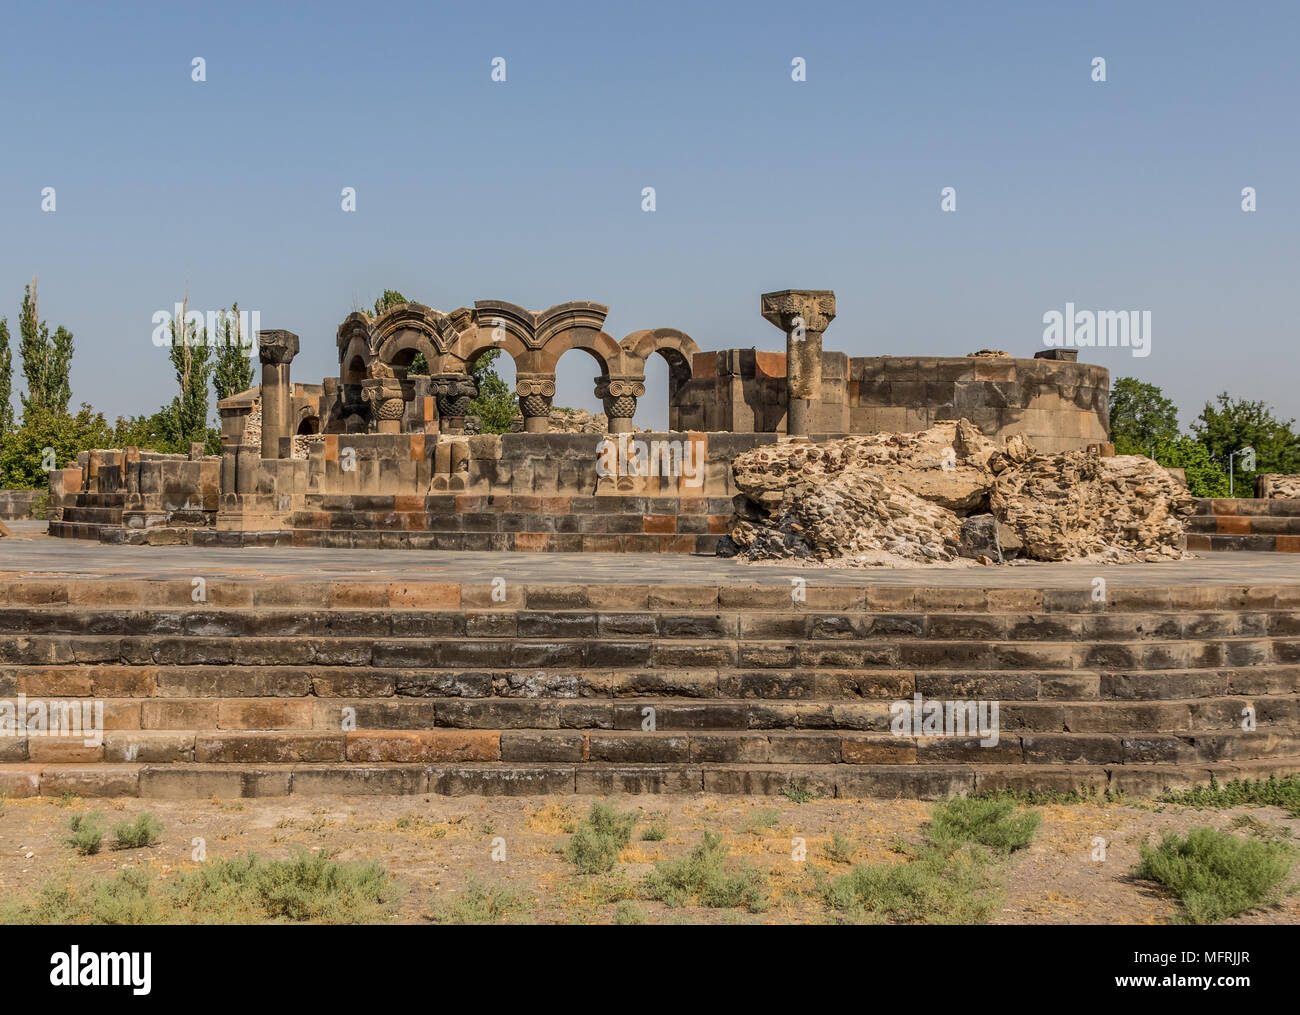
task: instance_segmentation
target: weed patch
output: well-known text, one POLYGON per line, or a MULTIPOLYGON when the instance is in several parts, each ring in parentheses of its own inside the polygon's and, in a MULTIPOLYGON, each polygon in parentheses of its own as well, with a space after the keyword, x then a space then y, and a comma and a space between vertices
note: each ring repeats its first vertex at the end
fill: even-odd
POLYGON ((1139 848, 1140 861, 1133 876, 1160 884, 1180 901, 1188 922, 1199 924, 1215 923, 1233 916, 1275 903, 1285 891, 1283 885, 1294 859, 1294 849, 1285 843, 1240 838, 1208 827, 1191 829, 1185 837, 1165 835, 1158 847, 1143 843, 1139 848))

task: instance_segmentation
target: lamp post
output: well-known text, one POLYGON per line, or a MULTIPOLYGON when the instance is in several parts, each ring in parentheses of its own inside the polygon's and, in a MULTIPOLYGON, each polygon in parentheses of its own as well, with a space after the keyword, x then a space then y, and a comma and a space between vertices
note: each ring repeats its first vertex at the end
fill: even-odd
POLYGON ((1254 471, 1256 463, 1255 449, 1251 446, 1247 446, 1236 452, 1231 452, 1229 456, 1229 468, 1230 498, 1235 496, 1234 477, 1234 458, 1240 458, 1244 471, 1254 471))

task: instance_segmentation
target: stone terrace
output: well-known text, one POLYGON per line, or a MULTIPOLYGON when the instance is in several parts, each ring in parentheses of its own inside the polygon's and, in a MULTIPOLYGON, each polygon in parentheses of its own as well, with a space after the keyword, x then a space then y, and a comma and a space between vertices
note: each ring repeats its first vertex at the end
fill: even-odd
POLYGON ((0 738, 0 793, 28 795, 238 796, 331 793, 779 792, 793 784, 825 796, 940 795, 1003 788, 1107 788, 1147 794, 1204 780, 1300 771, 1300 570, 1282 555, 1245 553, 1176 563, 1101 568, 1084 565, 860 571, 754 567, 714 558, 451 553, 390 555, 379 551, 271 550, 111 546, 24 536, 5 541, 0 586, 0 698, 104 703, 105 737, 97 746, 75 738, 0 738), (889 705, 916 695, 929 699, 998 701, 1001 738, 991 747, 972 737, 894 736, 889 705), (1105 603, 1092 598, 1099 570, 1108 581, 1105 603), (205 579, 205 601, 195 602, 195 578, 205 579), (802 596, 793 596, 792 576, 807 579, 802 596))

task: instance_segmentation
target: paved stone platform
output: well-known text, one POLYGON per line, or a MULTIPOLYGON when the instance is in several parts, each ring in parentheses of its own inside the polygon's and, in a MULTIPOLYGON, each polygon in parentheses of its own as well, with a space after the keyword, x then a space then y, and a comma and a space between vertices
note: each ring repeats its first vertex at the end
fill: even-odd
POLYGON ((1116 587, 1300 584, 1300 557, 1264 552, 1243 552, 1152 564, 1045 563, 1033 562, 996 567, 943 567, 835 569, 790 562, 756 565, 710 556, 645 554, 568 554, 560 553, 345 550, 317 548, 233 548, 108 545, 86 540, 52 539, 42 534, 44 522, 11 522, 16 538, 0 541, 0 576, 134 577, 147 580, 187 579, 197 573, 234 579, 301 578, 336 580, 379 579, 487 583, 500 576, 511 582, 542 583, 733 584, 787 585, 793 575, 817 585, 851 586, 874 585, 968 588, 1087 588, 1097 576, 1116 587))

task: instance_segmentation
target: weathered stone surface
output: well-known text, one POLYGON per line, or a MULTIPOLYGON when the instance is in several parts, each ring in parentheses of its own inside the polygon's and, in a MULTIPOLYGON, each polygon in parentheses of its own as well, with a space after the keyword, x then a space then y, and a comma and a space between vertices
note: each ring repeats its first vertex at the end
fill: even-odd
POLYGON ((1148 561, 1181 557, 1185 521, 1195 508, 1188 491, 1152 461, 1138 456, 1100 457, 1083 452, 1037 455, 1022 437, 1012 436, 999 446, 964 419, 912 433, 882 433, 869 437, 850 437, 821 444, 785 442, 740 454, 733 463, 734 483, 743 495, 729 536, 736 551, 748 559, 800 558, 849 565, 950 562, 961 556, 992 565, 1021 555, 1043 560, 1148 561))
POLYGON ((1196 505, 1187 490, 1158 465, 1143 456, 1094 457, 1080 451, 1050 456, 1036 456, 1020 467, 998 475, 990 502, 994 511, 1022 540, 1025 554, 1039 560, 1064 560, 1088 558, 1110 561, 1177 559, 1185 555, 1180 547, 1185 521, 1196 505))

